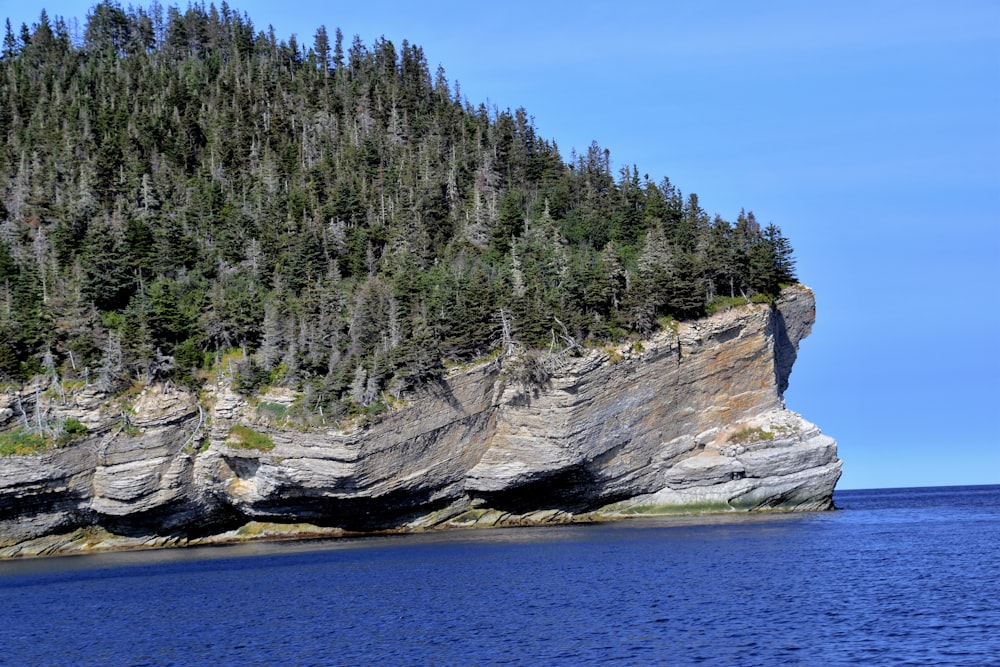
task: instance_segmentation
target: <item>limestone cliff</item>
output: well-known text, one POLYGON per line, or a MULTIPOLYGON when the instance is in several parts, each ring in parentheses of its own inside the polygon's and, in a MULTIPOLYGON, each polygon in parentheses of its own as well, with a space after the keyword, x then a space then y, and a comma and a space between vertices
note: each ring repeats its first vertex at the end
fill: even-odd
MULTIPOLYGON (((783 396, 800 341, 810 331, 815 315, 814 295, 805 287, 785 289, 776 304, 747 306, 676 326, 638 344, 591 350, 565 359, 543 386, 527 387, 507 382, 502 364, 494 362, 454 372, 375 422, 348 430, 328 429, 294 430, 269 423, 222 378, 199 397, 150 385, 134 396, 111 399, 86 390, 47 399, 37 391, 0 396, 0 427, 12 428, 41 401, 50 414, 79 420, 90 428, 84 440, 37 455, 0 458, 0 555, 20 555, 124 546, 180 544, 265 533, 317 534, 579 520, 654 512, 697 510, 829 509, 841 466, 834 441, 798 415, 784 409, 783 396), (268 450, 241 447, 231 435, 236 424, 248 425, 274 442, 268 450)), ((295 397, 275 393, 268 402, 292 401, 295 397)))

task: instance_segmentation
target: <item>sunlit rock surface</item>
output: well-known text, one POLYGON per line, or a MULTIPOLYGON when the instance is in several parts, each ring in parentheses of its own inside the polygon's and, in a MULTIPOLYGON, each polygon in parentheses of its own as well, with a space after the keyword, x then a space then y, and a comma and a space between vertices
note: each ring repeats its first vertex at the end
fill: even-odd
MULTIPOLYGON (((300 535, 338 535, 369 531, 562 522, 642 514, 696 511, 829 510, 841 467, 834 440, 785 407, 782 399, 801 339, 809 333, 815 317, 814 295, 805 287, 787 288, 776 304, 741 307, 668 330, 638 344, 589 350, 564 360, 544 387, 506 385, 501 364, 492 363, 453 373, 372 424, 346 431, 335 428, 300 431, 270 425, 222 379, 197 398, 185 391, 151 386, 129 399, 128 409, 87 389, 65 397, 46 398, 37 391, 0 394, 0 428, 13 428, 41 402, 50 415, 81 420, 90 429, 85 439, 39 455, 0 458, 0 555, 22 555, 300 535), (236 424, 250 425, 275 443, 269 451, 238 447, 229 434, 236 424)), ((295 396, 274 396, 268 401, 292 401, 295 396)))

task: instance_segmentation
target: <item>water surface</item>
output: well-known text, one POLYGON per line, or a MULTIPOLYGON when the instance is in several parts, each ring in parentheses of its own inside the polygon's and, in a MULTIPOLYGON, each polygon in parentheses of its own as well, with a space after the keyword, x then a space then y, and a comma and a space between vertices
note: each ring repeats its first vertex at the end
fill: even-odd
POLYGON ((1000 487, 943 488, 837 492, 837 512, 684 519, 643 518, 606 524, 488 530, 358 539, 195 548, 0 562, 0 665, 557 665, 990 664, 1000 660, 1000 570, 995 553, 1000 540, 1000 487))

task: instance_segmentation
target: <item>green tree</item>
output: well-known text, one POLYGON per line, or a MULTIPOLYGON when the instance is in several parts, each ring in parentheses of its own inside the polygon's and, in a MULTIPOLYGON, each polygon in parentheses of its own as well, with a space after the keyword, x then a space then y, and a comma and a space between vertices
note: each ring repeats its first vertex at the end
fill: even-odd
POLYGON ((8 20, 0 60, 0 313, 2 374, 27 378, 47 356, 53 368, 96 367, 103 387, 120 386, 132 377, 194 380, 192 370, 206 354, 241 346, 256 366, 246 373, 295 386, 316 401, 313 409, 343 411, 354 396, 368 404, 383 391, 404 392, 435 379, 443 361, 465 361, 496 348, 498 312, 526 346, 546 347, 561 337, 597 341, 652 331, 660 315, 696 317, 714 296, 773 292, 796 275, 791 245, 775 225, 762 230, 752 213, 742 212, 734 224, 707 215, 695 194, 684 195, 667 177, 654 182, 635 165, 613 171, 610 152, 595 142, 564 160, 555 142, 542 138, 525 108, 499 109, 468 102, 439 66, 433 77, 422 48, 403 40, 400 48, 383 38, 368 46, 356 37, 345 50, 341 29, 316 28, 310 50, 224 5, 127 7, 103 0, 87 14, 82 39, 71 39, 66 21, 41 14, 39 22, 16 33, 8 20))
POLYGON ((84 270, 83 293, 98 309, 107 311, 122 310, 128 303, 136 287, 134 277, 129 265, 129 259, 126 249, 113 229, 101 222, 95 221, 89 227, 85 237, 81 257, 81 264, 84 270))
POLYGON ((774 257, 774 263, 775 279, 778 284, 788 284, 796 282, 795 266, 796 262, 793 255, 793 250, 789 241, 781 232, 780 228, 771 223, 764 230, 764 238, 769 246, 774 257))
POLYGON ((148 287, 148 303, 144 316, 153 344, 169 350, 175 345, 188 338, 191 332, 191 323, 180 302, 180 291, 176 281, 164 278, 153 281, 148 287))

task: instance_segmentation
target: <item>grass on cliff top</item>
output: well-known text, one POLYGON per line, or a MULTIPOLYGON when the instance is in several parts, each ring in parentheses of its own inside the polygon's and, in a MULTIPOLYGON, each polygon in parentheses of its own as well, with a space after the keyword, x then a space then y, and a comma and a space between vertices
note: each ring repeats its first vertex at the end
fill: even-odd
POLYGON ((37 454, 46 451, 54 446, 61 447, 68 445, 75 439, 87 434, 88 428, 76 419, 68 419, 54 427, 45 436, 20 428, 14 431, 0 434, 0 456, 20 456, 37 454))
POLYGON ((711 315, 733 308, 737 308, 752 304, 769 304, 774 303, 775 297, 771 295, 763 293, 757 293, 747 298, 741 295, 737 297, 715 296, 706 306, 706 314, 711 315))
POLYGON ((272 450, 275 445, 271 438, 265 434, 260 433, 246 426, 237 424, 231 428, 227 444, 235 448, 252 449, 266 452, 272 450))
POLYGON ((289 411, 289 406, 281 403, 262 401, 258 401, 255 410, 258 414, 274 422, 280 422, 285 419, 289 411))
POLYGON ((48 443, 43 437, 33 433, 21 429, 12 432, 0 434, 0 456, 15 456, 36 454, 48 449, 48 443))
POLYGON ((775 436, 773 432, 764 430, 760 427, 746 427, 735 433, 728 438, 728 443, 743 444, 768 440, 773 440, 775 436))

